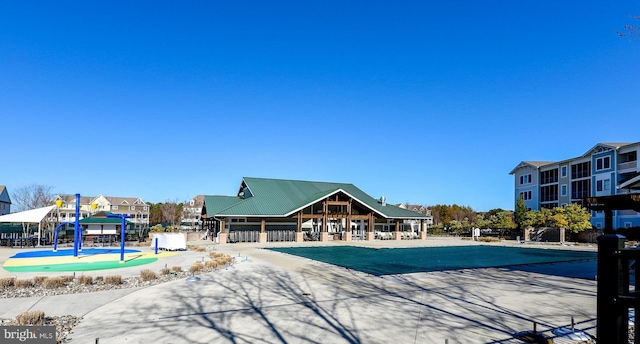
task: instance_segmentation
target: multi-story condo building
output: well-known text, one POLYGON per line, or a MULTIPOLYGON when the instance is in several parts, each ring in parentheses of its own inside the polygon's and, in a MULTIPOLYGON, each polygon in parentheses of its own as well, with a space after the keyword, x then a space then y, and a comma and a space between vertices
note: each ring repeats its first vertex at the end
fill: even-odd
MULTIPOLYGON (((516 203, 519 197, 523 198, 527 207, 531 210, 538 210, 542 208, 552 208, 571 203, 581 203, 582 199, 587 197, 615 195, 636 192, 625 188, 629 181, 640 178, 640 171, 637 161, 638 154, 640 150, 640 142, 633 143, 599 143, 580 156, 557 162, 547 161, 522 161, 509 173, 515 176, 515 188, 514 199, 516 203)), ((626 228, 640 226, 640 213, 632 210, 620 210, 614 212, 613 224, 614 228, 626 228)), ((604 228, 604 212, 592 212, 592 225, 597 228, 604 228)))
POLYGON ((0 185, 0 215, 3 215, 11 213, 10 212, 11 201, 7 190, 5 186, 4 185, 0 185))
MULTIPOLYGON (((80 219, 88 217, 98 212, 110 212, 116 214, 130 215, 129 221, 142 228, 148 228, 149 222, 150 206, 140 198, 126 197, 113 197, 100 195, 96 197, 92 196, 80 196, 80 219)), ((76 195, 66 195, 59 195, 54 198, 54 204, 59 205, 56 213, 51 215, 59 216, 58 221, 63 222, 75 222, 76 195)))

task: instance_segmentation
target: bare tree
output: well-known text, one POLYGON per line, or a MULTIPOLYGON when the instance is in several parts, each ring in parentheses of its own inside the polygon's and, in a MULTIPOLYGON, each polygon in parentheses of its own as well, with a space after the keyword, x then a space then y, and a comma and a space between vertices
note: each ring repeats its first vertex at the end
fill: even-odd
POLYGON ((16 211, 24 211, 43 207, 51 204, 54 196, 52 192, 53 187, 48 185, 43 185, 34 183, 34 184, 29 185, 16 188, 11 194, 12 204, 16 211))
MULTIPOLYGON (((640 26, 629 25, 625 25, 624 28, 627 31, 616 31, 617 34, 621 37, 629 37, 633 39, 636 38, 640 38, 640 26)), ((632 16, 633 20, 640 20, 640 15, 632 16)))
POLYGON ((167 200, 161 204, 161 207, 163 222, 167 223, 171 223, 171 227, 176 228, 176 223, 180 223, 181 213, 181 204, 178 204, 177 200, 173 201, 167 200))

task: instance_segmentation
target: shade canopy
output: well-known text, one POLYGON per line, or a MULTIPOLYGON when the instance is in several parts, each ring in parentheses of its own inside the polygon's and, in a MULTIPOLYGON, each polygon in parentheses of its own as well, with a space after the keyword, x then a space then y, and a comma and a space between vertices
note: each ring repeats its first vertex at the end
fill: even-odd
POLYGON ((40 223, 56 206, 48 206, 44 207, 20 212, 18 212, 0 216, 0 223, 40 223))

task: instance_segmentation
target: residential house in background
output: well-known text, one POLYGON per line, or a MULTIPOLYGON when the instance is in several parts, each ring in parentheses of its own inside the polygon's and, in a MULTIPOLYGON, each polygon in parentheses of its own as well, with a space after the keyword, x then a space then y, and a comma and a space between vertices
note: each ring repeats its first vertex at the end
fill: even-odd
POLYGON ((181 222, 180 226, 182 230, 195 230, 197 231, 202 229, 201 217, 202 209, 204 205, 204 195, 197 195, 192 199, 188 201, 183 204, 181 222))
MULTIPOLYGON (((433 225, 433 218, 431 212, 426 206, 422 205, 410 204, 405 204, 401 203, 396 205, 398 206, 398 207, 419 213, 427 216, 428 218, 424 221, 427 226, 433 225)), ((413 221, 415 220, 411 220, 409 221, 413 221)))
MULTIPOLYGON (((640 150, 640 142, 633 143, 598 143, 580 156, 561 161, 522 161, 509 173, 514 176, 514 205, 521 196, 529 210, 538 210, 542 208, 552 208, 571 203, 581 203, 585 197, 617 195, 637 192, 624 187, 640 180, 640 169, 637 162, 638 154, 640 150)), ((614 212, 613 223, 614 228, 627 228, 640 226, 640 213, 632 210, 620 210, 614 212)), ((595 228, 604 228, 604 212, 593 212, 591 222, 595 228)))
POLYGON ((10 213, 11 201, 7 190, 5 186, 4 185, 0 185, 0 216, 3 215, 8 214, 10 213))
MULTIPOLYGON (((80 219, 88 217, 98 212, 110 212, 116 214, 122 214, 131 216, 127 220, 140 228, 147 229, 149 225, 150 206, 141 199, 133 197, 115 197, 98 195, 100 196, 80 196, 80 219)), ((56 212, 60 222, 71 222, 75 221, 76 196, 69 194, 64 195, 57 195, 53 200, 56 205, 60 202, 60 205, 56 212)))

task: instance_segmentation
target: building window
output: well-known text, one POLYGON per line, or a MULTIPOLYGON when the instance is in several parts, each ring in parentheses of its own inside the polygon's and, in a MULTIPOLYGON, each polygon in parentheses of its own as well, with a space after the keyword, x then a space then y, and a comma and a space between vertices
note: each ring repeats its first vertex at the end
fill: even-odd
POLYGON ((113 205, 112 208, 114 210, 118 210, 118 206, 117 205, 113 205))
POLYGON ((561 196, 566 196, 567 194, 567 186, 568 185, 564 184, 562 185, 561 186, 561 196))
POLYGON ((610 190, 610 179, 605 179, 603 182, 603 189, 606 190, 610 190))
POLYGON ((546 202, 557 201, 558 199, 558 185, 556 184, 551 184, 553 185, 544 186, 540 188, 540 201, 542 202, 546 202))
POLYGON ((596 180, 596 191, 601 192, 599 191, 603 191, 603 182, 602 180, 598 180, 597 182, 596 180))
POLYGON ((130 210, 135 210, 135 206, 130 206, 130 210))
POLYGON ((561 169, 561 177, 563 178, 567 177, 567 166, 562 166, 561 169))
POLYGON ((625 222, 624 224, 627 229, 632 227, 632 223, 630 222, 625 222))
POLYGON ((601 229, 602 227, 602 223, 598 222, 597 224, 596 222, 596 228, 601 229))
POLYGON ((590 166, 590 162, 584 162, 586 163, 581 163, 573 165, 571 165, 572 174, 571 178, 574 179, 589 177, 591 174, 590 166))
POLYGON ((574 199, 579 199, 587 197, 591 196, 590 195, 590 191, 591 183, 590 185, 591 180, 590 179, 586 179, 584 180, 572 181, 571 186, 572 184, 572 193, 571 198, 574 199))
POLYGON ((540 184, 558 183, 558 172, 557 168, 552 170, 546 171, 540 173, 540 184))
POLYGON ((520 183, 521 185, 526 184, 528 184, 532 182, 531 174, 527 174, 529 175, 524 175, 520 176, 520 183))
POLYGON ((519 196, 521 196, 519 197, 524 199, 522 200, 530 200, 532 198, 532 194, 531 191, 527 191, 525 192, 520 192, 519 196))
POLYGON ((609 169, 610 167, 610 157, 608 156, 600 158, 598 158, 596 160, 596 169, 597 171, 609 169))
POLYGON ((148 210, 148 207, 146 206, 144 206, 143 209, 143 210, 147 211, 145 210, 148 210))

